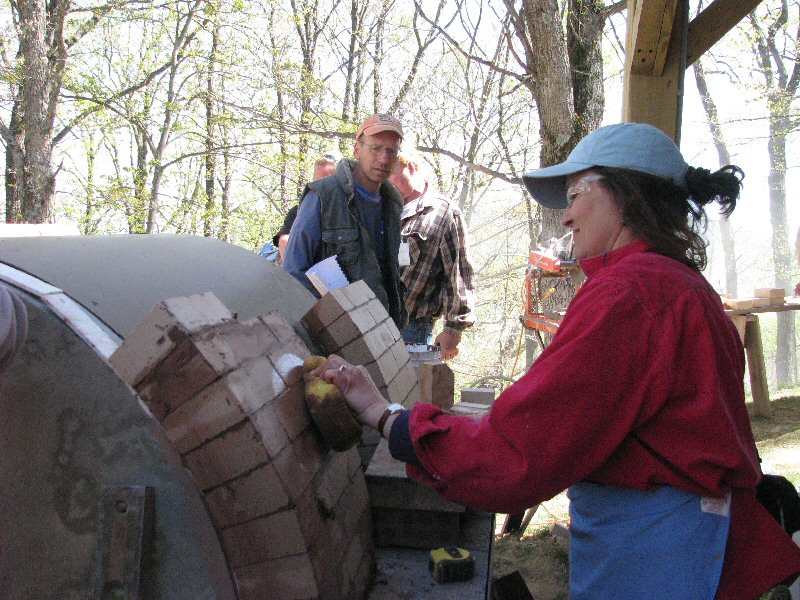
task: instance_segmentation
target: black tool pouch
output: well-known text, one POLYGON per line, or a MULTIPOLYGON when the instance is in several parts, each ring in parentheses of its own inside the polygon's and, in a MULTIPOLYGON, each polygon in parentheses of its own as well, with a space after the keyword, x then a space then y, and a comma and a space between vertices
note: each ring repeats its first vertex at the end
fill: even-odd
POLYGON ((800 496, 792 483, 785 477, 778 475, 764 474, 756 490, 756 497, 781 525, 790 536, 796 531, 800 530, 800 496))

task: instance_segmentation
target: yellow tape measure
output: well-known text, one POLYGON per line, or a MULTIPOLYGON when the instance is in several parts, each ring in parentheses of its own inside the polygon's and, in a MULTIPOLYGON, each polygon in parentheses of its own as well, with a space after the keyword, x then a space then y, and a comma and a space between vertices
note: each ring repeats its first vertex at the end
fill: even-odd
POLYGON ((429 562, 429 569, 434 579, 440 583, 445 583, 455 581, 462 581, 470 579, 475 575, 475 566, 474 559, 469 552, 465 549, 453 546, 445 546, 430 551, 429 562))

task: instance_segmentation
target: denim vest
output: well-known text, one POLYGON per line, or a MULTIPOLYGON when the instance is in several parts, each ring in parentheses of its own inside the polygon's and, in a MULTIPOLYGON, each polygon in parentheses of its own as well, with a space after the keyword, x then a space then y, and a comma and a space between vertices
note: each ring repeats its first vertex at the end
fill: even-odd
POLYGON ((333 175, 308 183, 303 196, 310 190, 316 191, 320 196, 321 242, 313 261, 317 262, 333 255, 337 255, 339 264, 350 282, 364 280, 393 319, 398 329, 402 329, 407 320, 403 285, 399 276, 398 256, 400 240, 400 213, 403 202, 402 198, 394 186, 387 182, 380 186, 381 203, 384 231, 387 273, 382 272, 369 234, 360 222, 352 180, 352 171, 358 163, 344 159, 339 162, 333 175))

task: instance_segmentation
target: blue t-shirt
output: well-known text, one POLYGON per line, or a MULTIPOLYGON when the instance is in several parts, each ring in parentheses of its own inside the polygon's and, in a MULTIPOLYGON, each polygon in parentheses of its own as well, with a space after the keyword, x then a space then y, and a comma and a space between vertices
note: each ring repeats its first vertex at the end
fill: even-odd
MULTIPOLYGON (((314 294, 319 297, 318 293, 304 273, 313 265, 317 250, 321 242, 321 215, 319 194, 313 190, 308 192, 301 203, 294 223, 292 227, 284 257, 283 268, 314 294)), ((355 185, 355 197, 361 223, 369 234, 379 263, 383 267, 386 256, 380 192, 372 193, 357 185, 355 185)))

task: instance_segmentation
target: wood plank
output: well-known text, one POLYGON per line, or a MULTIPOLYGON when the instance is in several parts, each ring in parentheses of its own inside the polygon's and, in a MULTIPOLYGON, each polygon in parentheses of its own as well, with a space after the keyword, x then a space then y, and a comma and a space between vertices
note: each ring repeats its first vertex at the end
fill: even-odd
MULTIPOLYGON (((642 68, 644 64, 644 43, 651 37, 650 43, 658 43, 661 37, 655 37, 652 29, 643 24, 648 14, 652 16, 654 10, 648 2, 629 0, 629 12, 632 5, 638 10, 648 11, 634 17, 641 22, 640 29, 628 36, 626 43, 626 64, 624 86, 623 121, 648 123, 659 128, 679 144, 680 137, 682 100, 685 71, 685 58, 682 53, 683 44, 685 40, 687 16, 685 0, 678 2, 672 14, 673 18, 668 49, 663 66, 659 68, 657 73, 651 68, 642 68)), ((663 11, 665 7, 665 1, 654 3, 663 11)), ((658 52, 653 48, 653 62, 658 52)), ((658 11, 659 20, 665 15, 658 11)))
POLYGON ((629 42, 626 58, 632 73, 661 77, 667 59, 678 0, 659 0, 646 2, 639 0, 635 5, 634 11, 630 13, 632 1, 628 3, 629 13, 634 15, 629 42))
POLYGON ((686 63, 687 68, 692 64, 760 4, 762 0, 715 0, 689 23, 687 40, 686 63))
POLYGON ((751 390, 754 408, 754 416, 771 417, 771 411, 768 387, 759 320, 756 315, 748 315, 746 319, 745 338, 745 350, 750 376, 751 390))
POLYGON ((761 307, 755 307, 747 309, 726 309, 725 311, 729 316, 742 315, 771 312, 782 312, 796 310, 800 310, 800 299, 793 299, 792 301, 777 305, 772 305, 761 307))

